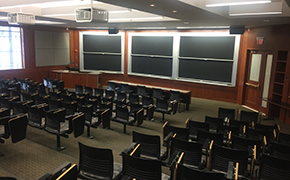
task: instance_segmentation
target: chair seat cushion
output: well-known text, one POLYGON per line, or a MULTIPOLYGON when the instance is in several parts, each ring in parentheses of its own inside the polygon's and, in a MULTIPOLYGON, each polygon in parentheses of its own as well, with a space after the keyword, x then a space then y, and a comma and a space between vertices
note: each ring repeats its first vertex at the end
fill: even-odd
POLYGON ((155 108, 154 111, 162 113, 171 114, 172 110, 171 108, 165 109, 159 108, 155 108))
POLYGON ((170 180, 170 176, 163 173, 162 174, 162 180, 170 180))

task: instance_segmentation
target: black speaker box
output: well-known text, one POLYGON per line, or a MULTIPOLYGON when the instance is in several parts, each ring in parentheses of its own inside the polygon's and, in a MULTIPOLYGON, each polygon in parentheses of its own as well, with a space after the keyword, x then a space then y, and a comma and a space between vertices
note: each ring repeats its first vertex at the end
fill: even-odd
POLYGON ((118 34, 119 32, 120 31, 116 28, 112 29, 108 29, 109 34, 118 34))
POLYGON ((245 26, 230 26, 230 34, 244 34, 245 30, 245 26))

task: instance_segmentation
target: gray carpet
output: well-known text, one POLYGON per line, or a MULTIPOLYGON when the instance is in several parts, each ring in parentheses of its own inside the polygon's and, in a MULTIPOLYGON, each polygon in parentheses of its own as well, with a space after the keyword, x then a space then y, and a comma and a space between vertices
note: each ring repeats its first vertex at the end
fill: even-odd
MULTIPOLYGON (((13 144, 10 139, 7 139, 4 144, 0 144, 0 152, 6 155, 0 158, 0 176, 13 176, 20 180, 33 180, 39 178, 48 172, 52 171, 60 165, 67 161, 78 164, 78 142, 91 146, 103 148, 113 149, 114 161, 118 163, 122 163, 120 152, 131 144, 132 140, 132 131, 137 131, 143 133, 162 136, 162 125, 161 121, 162 115, 159 113, 154 113, 154 121, 144 121, 141 127, 131 126, 127 126, 127 132, 131 135, 123 134, 123 125, 118 123, 112 122, 111 125, 112 130, 97 128, 98 129, 91 128, 91 133, 94 137, 94 139, 90 139, 86 137, 86 129, 84 134, 80 137, 74 138, 72 133, 69 138, 65 138, 61 137, 61 144, 67 148, 59 152, 55 150, 56 146, 56 136, 35 128, 28 127, 27 132, 27 138, 20 142, 13 144)), ((185 122, 187 118, 191 118, 197 121, 204 121, 204 115, 217 116, 218 107, 246 109, 241 106, 235 104, 215 101, 195 98, 192 98, 192 103, 189 111, 184 111, 175 115, 165 115, 165 119, 169 121, 173 126, 185 127, 185 122)), ((281 125, 281 131, 290 133, 290 127, 281 123, 276 120, 269 120, 267 121, 263 121, 264 124, 272 124, 277 123, 281 125)), ((162 168, 165 174, 169 174, 169 170, 166 168, 162 168)))

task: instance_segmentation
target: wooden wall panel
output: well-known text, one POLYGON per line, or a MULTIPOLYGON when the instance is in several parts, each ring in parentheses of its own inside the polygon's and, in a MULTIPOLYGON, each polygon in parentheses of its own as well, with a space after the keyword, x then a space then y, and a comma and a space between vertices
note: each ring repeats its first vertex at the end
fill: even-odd
POLYGON ((98 86, 98 76, 96 75, 86 75, 86 86, 92 87, 93 88, 97 88, 98 86))

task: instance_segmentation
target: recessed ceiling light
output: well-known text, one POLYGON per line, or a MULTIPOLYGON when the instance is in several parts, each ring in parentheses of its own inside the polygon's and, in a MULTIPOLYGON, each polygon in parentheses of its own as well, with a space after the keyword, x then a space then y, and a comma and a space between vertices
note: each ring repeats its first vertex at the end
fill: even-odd
POLYGON ((156 5, 154 4, 150 4, 151 7, 154 7, 156 5))
POLYGON ((177 13, 177 11, 175 10, 171 11, 174 13, 177 13))
POLYGON ((189 24, 189 22, 184 22, 184 24, 189 24))

